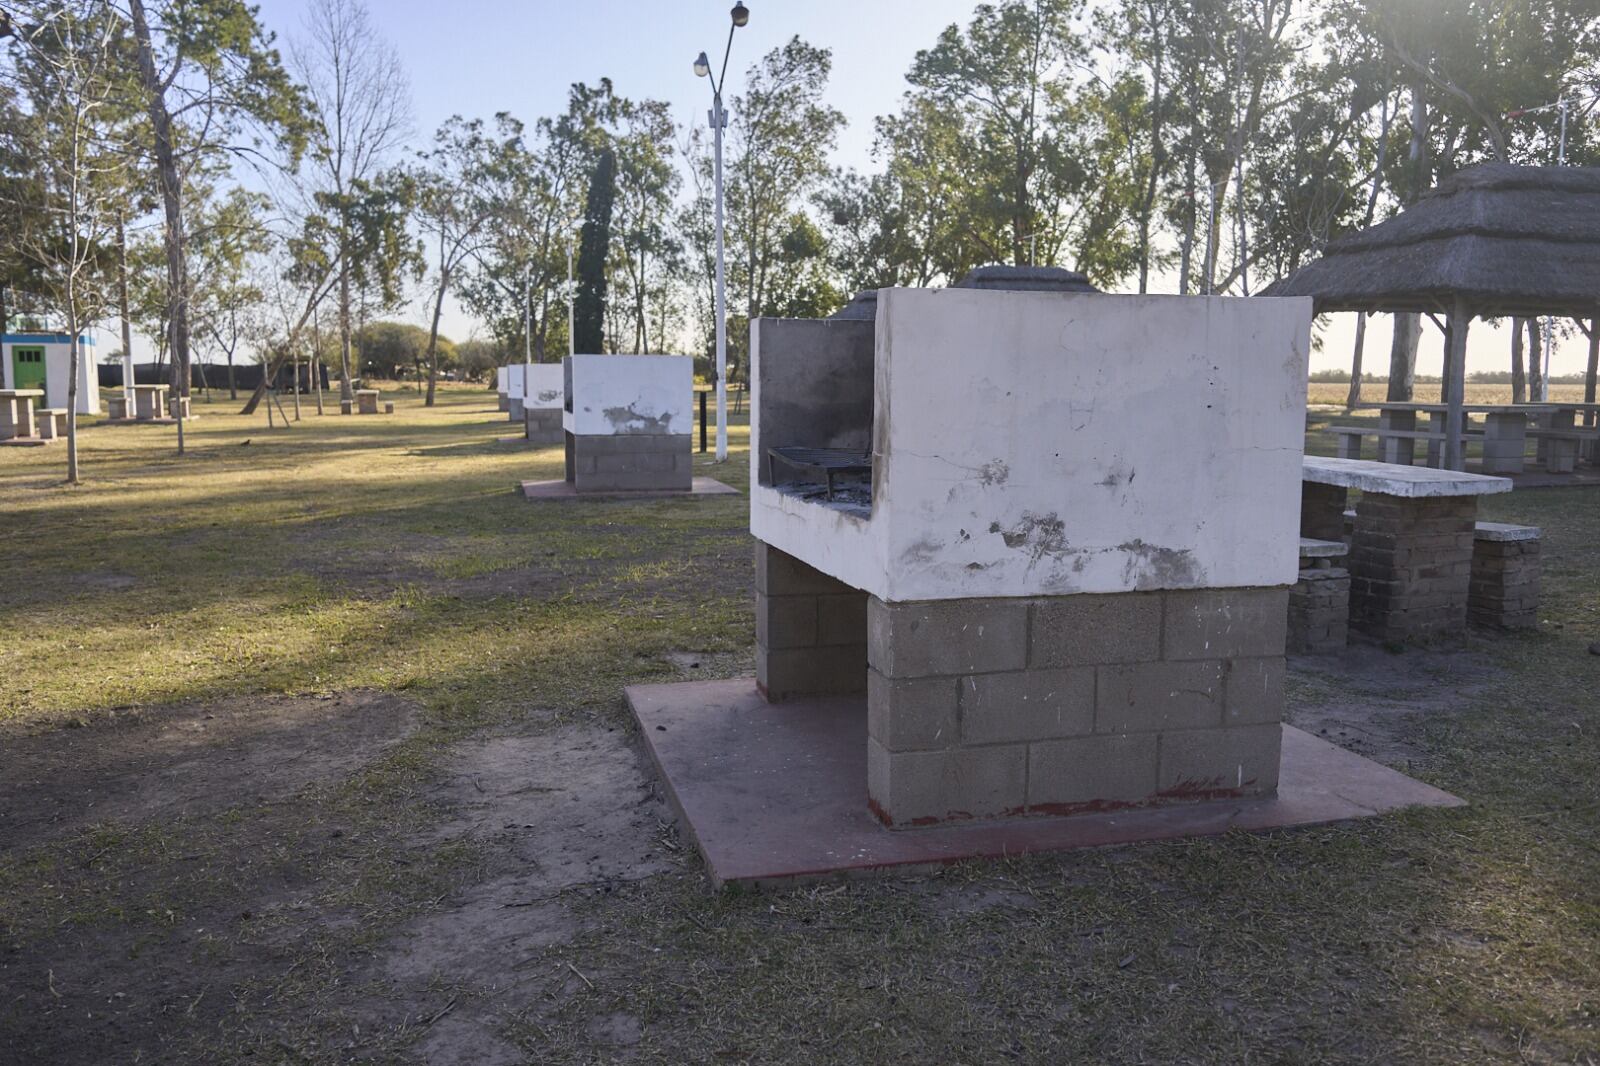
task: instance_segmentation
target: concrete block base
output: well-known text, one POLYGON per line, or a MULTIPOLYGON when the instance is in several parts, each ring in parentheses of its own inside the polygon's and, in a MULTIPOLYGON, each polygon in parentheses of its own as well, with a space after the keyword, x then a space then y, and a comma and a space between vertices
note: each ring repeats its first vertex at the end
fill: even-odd
POLYGON ((1225 799, 1071 816, 954 823, 909 832, 887 829, 869 812, 863 785, 869 771, 866 700, 860 696, 802 698, 775 705, 764 700, 752 679, 631 686, 625 691, 645 743, 687 830, 704 859, 713 885, 774 886, 863 874, 929 871, 957 861, 1220 834, 1232 830, 1257 831, 1352 820, 1415 806, 1460 807, 1460 799, 1290 727, 1281 727, 1281 757, 1276 795, 1225 799))
POLYGON ((873 810, 886 825, 907 827, 978 818, 1099 811, 1196 798, 1271 793, 1277 782, 1288 589, 1237 589, 889 603, 848 586, 781 551, 759 541, 756 549, 758 689, 771 700, 867 692, 867 791, 873 810))
POLYGON ((574 484, 579 493, 655 491, 690 491, 693 479, 693 458, 691 436, 687 434, 658 435, 654 434, 578 435, 565 432, 566 460, 566 479, 574 484))
POLYGON ((739 495, 738 490, 712 478, 694 477, 689 488, 685 490, 602 490, 580 491, 569 480, 522 481, 517 488, 526 498, 533 501, 594 499, 647 499, 739 495))
POLYGON ((520 423, 524 421, 525 415, 525 407, 523 398, 514 396, 508 399, 508 404, 507 409, 509 422, 520 423))
POLYGON ((524 406, 525 438, 528 442, 543 445, 561 444, 564 440, 563 413, 560 408, 534 408, 524 406))
POLYGON ((866 634, 867 595, 759 541, 756 546, 757 686, 774 702, 807 695, 864 693, 868 680, 866 634))
POLYGON ((874 811, 888 826, 909 827, 996 816, 1100 812, 1178 801, 1271 793, 1277 786, 1288 590, 1229 589, 893 603, 870 598, 867 617, 868 701, 867 789, 874 811))

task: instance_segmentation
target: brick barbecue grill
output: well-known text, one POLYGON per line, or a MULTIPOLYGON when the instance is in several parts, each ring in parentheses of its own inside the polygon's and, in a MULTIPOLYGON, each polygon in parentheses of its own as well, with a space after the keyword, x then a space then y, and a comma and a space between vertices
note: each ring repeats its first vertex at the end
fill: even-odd
POLYGON ((961 289, 887 289, 860 297, 835 320, 758 320, 752 334, 751 529, 757 540, 758 683, 769 701, 864 692, 867 706, 867 796, 872 810, 891 827, 1026 814, 1063 814, 1274 791, 1278 776, 1288 590, 1297 580, 1309 300, 1098 295, 1077 275, 992 268, 961 289))

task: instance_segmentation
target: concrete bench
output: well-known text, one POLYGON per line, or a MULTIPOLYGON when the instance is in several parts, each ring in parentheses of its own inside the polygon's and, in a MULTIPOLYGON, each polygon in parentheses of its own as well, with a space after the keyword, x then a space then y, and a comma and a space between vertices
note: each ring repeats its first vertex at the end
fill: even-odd
POLYGON ((125 420, 131 417, 129 410, 129 404, 126 398, 120 395, 107 397, 107 417, 112 420, 125 420))
POLYGON ((1537 527, 1478 521, 1475 526, 1468 604, 1469 621, 1474 625, 1499 629, 1533 628, 1537 626, 1540 589, 1542 531, 1537 527))
POLYGON ((357 405, 357 413, 365 415, 369 414, 376 415, 379 411, 379 403, 380 391, 375 389, 361 389, 354 392, 357 405))
POLYGON ((1291 588, 1288 605, 1287 650, 1292 654, 1331 654, 1341 652, 1348 642, 1349 599, 1351 582, 1349 570, 1335 564, 1348 554, 1349 548, 1344 542, 1302 537, 1299 543, 1300 567, 1297 583, 1291 588))
POLYGON ((46 440, 63 439, 68 435, 68 408, 41 408, 36 410, 37 432, 39 437, 46 440))
MULTIPOLYGON (((1340 458, 1361 460, 1364 438, 1373 437, 1378 443, 1382 461, 1408 466, 1412 461, 1412 450, 1400 446, 1401 442, 1427 441, 1429 445, 1429 457, 1435 456, 1444 439, 1443 431, 1394 429, 1360 426, 1330 426, 1328 430, 1337 437, 1337 451, 1340 458)), ((1467 430, 1462 434, 1465 439, 1481 439, 1485 436, 1481 431, 1467 430)))
POLYGON ((1527 436, 1537 441, 1537 457, 1548 473, 1570 473, 1575 470, 1578 457, 1584 442, 1600 439, 1600 433, 1576 429, 1533 427, 1527 430, 1527 436))

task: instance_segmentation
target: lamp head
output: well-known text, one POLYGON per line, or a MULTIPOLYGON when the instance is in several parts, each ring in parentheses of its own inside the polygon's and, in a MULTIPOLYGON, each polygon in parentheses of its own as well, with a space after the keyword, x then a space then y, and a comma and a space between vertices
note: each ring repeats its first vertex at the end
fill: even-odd
POLYGON ((732 22, 735 27, 742 27, 748 24, 749 18, 749 12, 747 8, 742 1, 737 2, 730 12, 731 16, 732 22))
POLYGON ((711 71, 710 65, 706 53, 702 51, 698 56, 694 63, 694 71, 697 77, 708 77, 711 71))

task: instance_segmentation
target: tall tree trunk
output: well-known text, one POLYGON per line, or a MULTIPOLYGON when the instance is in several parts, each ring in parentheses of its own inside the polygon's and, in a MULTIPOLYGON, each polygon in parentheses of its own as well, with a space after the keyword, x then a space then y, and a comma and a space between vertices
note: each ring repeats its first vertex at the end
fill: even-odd
POLYGON ((1540 320, 1536 318, 1525 319, 1529 342, 1528 349, 1528 359, 1529 367, 1528 382, 1530 397, 1536 401, 1541 401, 1547 396, 1544 383, 1545 377, 1540 326, 1540 320))
POLYGON ((1511 356, 1512 404, 1523 404, 1527 398, 1524 364, 1524 319, 1514 316, 1511 356))
POLYGON ((1414 395, 1416 358, 1421 329, 1420 316, 1416 313, 1398 313, 1394 316, 1394 334, 1391 347, 1388 385, 1386 399, 1390 402, 1411 402, 1414 395))
MULTIPOLYGON (((1587 405, 1596 403, 1597 378, 1600 374, 1600 315, 1591 319, 1587 330, 1589 344, 1585 383, 1584 401, 1587 405)), ((1587 412, 1585 418, 1585 426, 1595 425, 1596 417, 1595 412, 1587 412)))
POLYGON ((126 417, 132 418, 134 413, 134 391, 133 355, 131 344, 131 320, 127 273, 127 251, 124 218, 119 211, 117 226, 118 286, 120 320, 123 351, 123 391, 126 417))
POLYGON ((1354 343, 1353 345, 1351 378, 1346 405, 1347 409, 1354 408, 1360 399, 1367 315, 1364 311, 1357 315, 1354 343))
POLYGON ((184 454, 183 399, 189 395, 190 337, 188 313, 189 283, 187 275, 181 186, 172 139, 171 117, 164 98, 164 87, 156 67, 151 36, 142 0, 129 0, 129 9, 137 42, 138 66, 154 135, 156 166, 165 215, 165 245, 168 273, 168 298, 172 355, 172 393, 175 399, 179 455, 184 454))
POLYGON ((432 319, 426 357, 428 371, 425 406, 430 407, 435 405, 436 384, 438 372, 437 344, 439 327, 442 311, 442 304, 448 282, 448 270, 441 267, 440 279, 432 319))
MULTIPOLYGON (((341 376, 339 383, 339 400, 341 404, 356 401, 355 386, 350 380, 350 271, 346 268, 341 255, 339 267, 339 372, 341 376)), ((344 242, 345 238, 341 236, 339 241, 344 242)))
POLYGON ((67 415, 68 425, 67 441, 68 457, 67 482, 73 485, 79 484, 79 460, 77 442, 77 382, 81 360, 80 331, 76 321, 76 316, 72 314, 69 318, 69 354, 68 409, 67 415))

